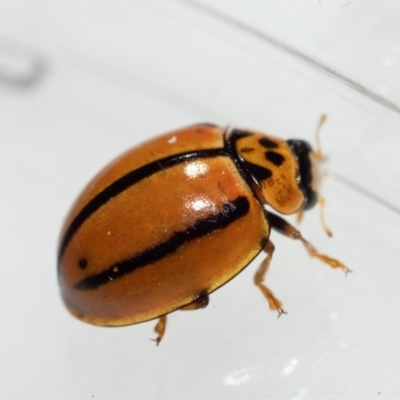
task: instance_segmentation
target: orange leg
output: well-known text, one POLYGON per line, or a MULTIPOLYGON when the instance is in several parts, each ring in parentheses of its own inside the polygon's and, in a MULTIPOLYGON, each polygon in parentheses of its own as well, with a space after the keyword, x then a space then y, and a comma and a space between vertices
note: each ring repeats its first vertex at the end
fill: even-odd
MULTIPOLYGON (((208 305, 209 301, 209 297, 207 292, 203 292, 196 296, 193 302, 181 308, 180 310, 195 310, 199 309, 204 308, 208 305)), ((158 346, 165 334, 166 328, 167 316, 165 315, 160 317, 154 329, 158 336, 154 340, 158 346)))
POLYGON ((160 317, 154 329, 154 330, 157 334, 158 335, 156 339, 152 339, 156 342, 157 346, 158 346, 163 337, 165 333, 167 320, 167 316, 165 315, 160 317))
POLYGON ((282 309, 282 303, 276 298, 271 290, 263 283, 266 275, 268 271, 272 257, 275 248, 272 242, 268 240, 264 248, 264 250, 267 254, 266 258, 262 262, 256 272, 254 278, 254 282, 259 288, 267 300, 269 304, 270 310, 278 310, 278 317, 286 312, 282 309))
MULTIPOLYGON (((318 198, 318 202, 320 209, 320 220, 323 227, 326 233, 330 238, 334 235, 328 226, 325 221, 324 214, 325 200, 323 196, 319 195, 318 198)), ((304 216, 304 210, 300 210, 296 215, 296 221, 299 225, 302 221, 304 216)))
POLYGON ((297 224, 300 224, 302 221, 304 217, 304 210, 300 210, 296 215, 296 220, 297 224))
POLYGON ((305 247, 310 256, 317 258, 323 262, 327 264, 332 268, 338 268, 342 270, 346 273, 352 272, 343 263, 335 259, 321 253, 309 242, 305 240, 299 231, 285 220, 274 213, 268 212, 268 219, 273 229, 290 238, 301 241, 305 247))
POLYGON ((329 237, 331 237, 333 236, 332 232, 327 225, 325 221, 324 214, 324 212, 325 200, 323 196, 319 195, 318 200, 318 201, 320 208, 320 219, 323 227, 326 233, 329 237))
POLYGON ((316 129, 316 154, 315 152, 318 161, 322 161, 323 160, 323 156, 321 148, 320 139, 320 133, 321 129, 325 123, 327 119, 327 116, 323 114, 320 118, 316 129))

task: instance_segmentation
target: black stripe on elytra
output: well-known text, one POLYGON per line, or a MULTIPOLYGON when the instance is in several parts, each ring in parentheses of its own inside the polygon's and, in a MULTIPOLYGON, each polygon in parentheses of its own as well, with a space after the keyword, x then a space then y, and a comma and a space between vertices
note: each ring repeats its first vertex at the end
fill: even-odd
POLYGON ((250 207, 248 199, 244 196, 239 196, 234 201, 225 203, 217 213, 213 214, 206 218, 198 220, 183 231, 174 232, 168 240, 153 247, 149 248, 129 259, 122 261, 111 266, 107 269, 97 274, 85 278, 74 285, 74 288, 82 290, 92 290, 97 288, 102 285, 128 274, 142 267, 153 264, 178 250, 180 247, 189 242, 210 234, 215 231, 225 228, 247 214, 250 207))
POLYGON ((282 155, 274 151, 267 151, 265 154, 266 159, 271 162, 276 166, 281 166, 285 159, 282 155))
POLYGON ((242 147, 244 148, 240 148, 240 153, 250 154, 255 152, 256 149, 252 147, 242 147))
POLYGON ((145 165, 126 174, 115 181, 98 194, 87 204, 83 208, 73 220, 67 229, 64 235, 60 245, 58 257, 58 265, 62 256, 71 239, 75 233, 86 220, 101 207, 107 203, 111 199, 115 197, 130 187, 142 180, 158 172, 169 168, 181 163, 196 159, 207 158, 212 158, 220 156, 227 156, 226 152, 222 147, 213 149, 201 150, 178 154, 156 160, 145 165))

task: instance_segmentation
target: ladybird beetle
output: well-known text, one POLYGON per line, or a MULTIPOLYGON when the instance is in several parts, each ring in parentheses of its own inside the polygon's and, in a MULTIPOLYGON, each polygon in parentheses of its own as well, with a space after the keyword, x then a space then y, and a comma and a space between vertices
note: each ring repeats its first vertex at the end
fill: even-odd
POLYGON ((301 241, 310 255, 319 259, 331 266, 349 272, 348 268, 339 261, 320 253, 302 236, 300 232, 272 210, 284 215, 300 213, 313 207, 318 202, 318 163, 321 158, 321 151, 314 152, 309 144, 302 140, 284 140, 255 131, 238 128, 225 128, 210 124, 198 124, 165 134, 127 151, 102 170, 84 189, 68 214, 61 232, 58 255, 58 276, 63 300, 71 313, 83 321, 102 326, 121 326, 160 318, 155 328, 157 345, 165 333, 167 314, 179 309, 196 309, 208 306, 208 295, 240 273, 263 249, 267 254, 254 276, 254 281, 268 301, 271 309, 283 314, 282 304, 265 284, 264 280, 275 248, 269 238, 271 228, 290 238, 301 241))

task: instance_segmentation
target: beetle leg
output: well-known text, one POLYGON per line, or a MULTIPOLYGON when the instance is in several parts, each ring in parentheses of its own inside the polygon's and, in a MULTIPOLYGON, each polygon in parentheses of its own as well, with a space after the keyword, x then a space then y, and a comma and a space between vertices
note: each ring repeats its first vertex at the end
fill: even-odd
POLYGON ((324 213, 325 200, 323 196, 319 195, 318 198, 318 202, 320 209, 320 219, 324 229, 326 233, 329 237, 332 237, 332 232, 325 222, 324 213))
MULTIPOLYGON (((196 310, 201 308, 205 308, 209 302, 209 296, 205 291, 196 296, 195 300, 191 303, 179 309, 182 310, 196 310)), ((165 333, 167 320, 167 316, 165 315, 160 317, 154 329, 158 336, 154 340, 158 346, 161 341, 165 333)))
POLYGON ((272 242, 268 240, 264 248, 264 250, 267 254, 266 258, 262 262, 256 272, 254 276, 254 282, 256 286, 258 286, 261 291, 266 298, 269 304, 270 310, 278 310, 278 317, 286 312, 282 309, 282 303, 277 299, 269 288, 263 283, 266 275, 268 271, 272 257, 275 248, 272 242))
POLYGON ((268 211, 268 219, 270 223, 272 228, 282 234, 290 238, 301 241, 305 247, 310 256, 317 258, 328 265, 333 268, 338 268, 343 270, 346 274, 352 271, 343 264, 343 263, 335 259, 321 253, 314 247, 311 243, 304 239, 300 232, 293 226, 279 216, 275 214, 268 211))
POLYGON ((209 297, 207 293, 208 292, 203 292, 196 296, 196 297, 193 302, 179 309, 182 310, 195 310, 207 307, 207 306, 209 302, 209 297))
POLYGON ((304 210, 300 210, 296 215, 296 220, 297 224, 300 224, 302 222, 304 215, 304 210))
MULTIPOLYGON (((320 210, 320 220, 324 230, 329 237, 330 237, 334 236, 332 232, 326 223, 325 220, 324 214, 325 200, 323 196, 319 195, 318 198, 318 202, 320 210)), ((296 215, 296 221, 299 225, 303 219, 304 215, 304 210, 300 210, 296 215)))
POLYGON ((160 317, 154 329, 154 330, 158 335, 156 339, 152 339, 156 342, 157 346, 158 346, 163 337, 165 333, 166 328, 167 316, 165 315, 160 317))

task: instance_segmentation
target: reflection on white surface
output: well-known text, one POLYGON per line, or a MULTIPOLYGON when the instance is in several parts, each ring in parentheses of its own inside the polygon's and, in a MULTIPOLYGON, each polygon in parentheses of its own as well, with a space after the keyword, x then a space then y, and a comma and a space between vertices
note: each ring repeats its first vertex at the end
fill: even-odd
POLYGON ((332 312, 331 314, 330 312, 330 317, 331 321, 336 322, 338 320, 338 316, 337 314, 332 312))
POLYGON ((251 377, 247 369, 240 369, 242 370, 238 370, 226 375, 223 381, 225 385, 231 386, 235 386, 243 384, 249 381, 250 381, 251 377))
POLYGON ((33 50, 13 42, 0 37, 0 81, 16 87, 26 87, 38 82, 45 72, 46 61, 33 50))
POLYGON ((185 174, 190 178, 195 178, 205 174, 208 170, 209 169, 207 165, 203 162, 194 162, 187 165, 184 170, 185 174))
POLYGON ((399 44, 389 45, 388 53, 387 54, 383 56, 382 61, 383 66, 388 67, 394 67, 394 66, 399 64, 400 60, 400 46, 399 44))
POLYGON ((304 388, 303 388, 299 390, 299 394, 294 397, 293 400, 305 400, 307 398, 308 394, 308 389, 304 388))
POLYGON ((287 366, 283 369, 283 375, 286 376, 292 374, 295 370, 298 364, 299 364, 299 360, 295 358, 291 359, 287 366))
POLYGON ((349 349, 350 346, 349 345, 347 342, 340 342, 339 345, 342 349, 347 349, 345 350, 349 349))

